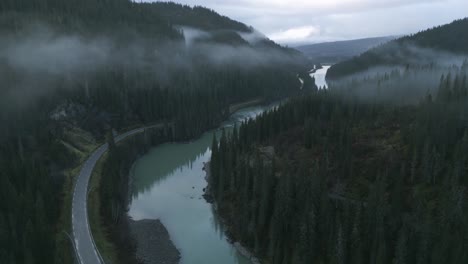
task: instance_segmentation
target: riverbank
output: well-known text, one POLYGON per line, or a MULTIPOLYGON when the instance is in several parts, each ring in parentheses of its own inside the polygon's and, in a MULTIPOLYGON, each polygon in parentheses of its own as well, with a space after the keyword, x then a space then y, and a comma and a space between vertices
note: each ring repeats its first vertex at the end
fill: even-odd
POLYGON ((130 220, 130 231, 133 237, 137 241, 136 250, 136 258, 141 262, 145 264, 178 264, 181 258, 180 253, 173 243, 166 228, 164 226, 159 220, 153 220, 148 219, 137 221, 130 220))
POLYGON ((240 110, 227 119, 217 128, 203 134, 203 136, 186 144, 172 143, 162 145, 152 149, 149 153, 141 157, 134 165, 133 195, 129 211, 129 215, 135 220, 152 219, 160 219, 169 232, 172 240, 181 253, 181 263, 226 264, 252 264, 251 257, 236 244, 230 243, 229 237, 224 231, 223 224, 213 209, 213 205, 207 202, 202 196, 206 193, 207 182, 203 168, 209 169, 206 163, 210 158, 214 133, 220 139, 223 129, 228 133, 237 125, 250 118, 254 118, 280 105, 281 101, 274 103, 240 110))
POLYGON ((231 105, 229 108, 229 113, 230 115, 244 108, 245 108, 262 104, 264 101, 264 99, 260 98, 258 98, 253 100, 241 103, 231 105))
POLYGON ((308 70, 308 74, 312 74, 317 73, 315 72, 323 68, 323 65, 321 64, 319 64, 317 68, 317 65, 313 65, 315 66, 313 70, 312 68, 309 72, 308 70))
MULTIPOLYGON (((166 228, 159 219, 145 219, 137 221, 133 220, 127 213, 127 221, 129 222, 130 234, 135 243, 135 256, 138 261, 143 264, 178 264, 180 260, 181 256, 180 252, 175 246, 166 228)), ((128 178, 128 204, 130 204, 133 193, 134 171, 135 168, 133 164, 130 170, 128 178)))
MULTIPOLYGON (((213 204, 214 200, 211 191, 209 183, 206 187, 207 188, 203 189, 204 194, 202 196, 205 200, 208 203, 213 204)), ((210 165, 210 161, 209 161, 205 163, 204 162, 203 169, 205 172, 205 179, 207 183, 209 182, 210 174, 211 170, 210 165)))
MULTIPOLYGON (((135 258, 144 263, 153 263, 153 257, 164 256, 163 262, 158 263, 177 263, 180 256, 179 252, 172 242, 173 229, 169 228, 169 230, 172 230, 170 235, 163 224, 158 220, 151 220, 140 223, 139 221, 133 221, 126 215, 129 225, 129 230, 120 229, 120 233, 128 231, 134 243, 135 249, 135 258)), ((129 198, 132 197, 135 190, 133 173, 135 161, 141 157, 151 149, 165 142, 177 142, 177 138, 155 137, 160 140, 139 140, 139 136, 132 139, 126 147, 128 151, 124 151, 120 157, 124 162, 114 161, 115 166, 120 167, 124 163, 132 166, 125 165, 123 169, 119 170, 119 174, 125 173, 119 177, 125 178, 128 191, 126 198, 127 202, 131 202, 129 198), (137 154, 139 155, 132 155, 132 153, 137 154), (166 140, 161 140, 163 138, 166 140)), ((145 219, 157 219, 161 216, 146 216, 142 217, 135 217, 136 220, 145 219)), ((258 101, 249 101, 241 106, 251 106, 252 102, 261 103, 258 101)), ((119 186, 120 184, 111 181, 107 184, 119 186)), ((195 202, 199 199, 190 198, 190 203, 195 202)), ((175 235, 175 240, 180 242, 180 236, 175 235)), ((204 186, 198 186, 196 189, 201 191, 204 186)), ((207 147, 201 147, 200 151, 204 152, 207 147)), ((153 204, 153 206, 164 208, 164 205, 158 206, 153 204)), ((190 144, 182 144, 185 146, 194 143, 190 140, 190 144)), ((192 190, 195 184, 188 187, 192 190)), ((166 135, 173 135, 173 133, 166 133, 166 135)), ((115 177, 110 177, 107 179, 115 179, 115 177)), ((186 197, 194 197, 192 194, 186 197)), ((195 152, 194 156, 199 156, 195 152)), ((169 156, 174 155, 172 152, 169 156)))
MULTIPOLYGON (((242 245, 239 241, 236 241, 234 237, 230 227, 220 213, 216 204, 213 196, 211 192, 210 185, 208 185, 204 190, 205 192, 203 196, 207 203, 213 204, 214 211, 218 216, 225 229, 225 233, 228 238, 229 243, 231 243, 236 250, 243 256, 250 260, 252 264, 261 264, 260 260, 248 249, 242 245)), ((205 171, 205 178, 208 183, 211 176, 211 172, 210 161, 209 161, 204 164, 203 170, 205 171)))
MULTIPOLYGON (((89 193, 89 201, 88 206, 90 225, 96 244, 101 254, 106 262, 111 263, 140 264, 141 262, 136 255, 138 242, 132 232, 132 222, 127 213, 128 209, 129 199, 131 192, 131 174, 132 164, 152 147, 172 140, 171 128, 160 125, 154 125, 146 128, 144 132, 133 136, 118 143, 107 152, 99 161, 93 171, 89 193)), ((164 227, 155 230, 162 230, 151 236, 160 236, 166 245, 171 245, 171 241, 169 237, 164 236, 164 227)), ((147 233, 155 229, 153 224, 147 233)), ((177 249, 172 244, 172 246, 178 255, 177 249)))

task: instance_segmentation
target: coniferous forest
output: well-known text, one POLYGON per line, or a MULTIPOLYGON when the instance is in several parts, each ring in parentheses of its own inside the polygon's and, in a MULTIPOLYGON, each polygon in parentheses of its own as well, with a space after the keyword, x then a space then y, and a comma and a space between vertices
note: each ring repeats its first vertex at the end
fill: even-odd
POLYGON ((134 161, 152 146, 170 141, 187 142, 216 127, 241 105, 250 102, 271 102, 288 98, 286 103, 213 140, 208 189, 230 235, 266 263, 280 264, 301 263, 468 263, 468 208, 466 195, 468 184, 468 103, 467 18, 384 44, 350 60, 334 65, 329 72, 329 90, 318 90, 308 72, 317 62, 308 61, 299 51, 278 45, 248 26, 200 6, 193 7, 164 2, 144 3, 127 0, 0 0, 0 264, 73 263, 74 258, 70 211, 74 184, 83 162, 99 146, 108 142, 109 151, 100 164, 102 171, 98 191, 98 222, 105 226, 105 238, 117 246, 120 263, 136 263, 133 240, 129 237, 127 213, 129 182, 128 175, 134 161), (113 135, 141 127, 156 127, 117 145, 113 135))
MULTIPOLYGON (((299 93, 298 73, 307 69, 306 62, 298 52, 279 46, 268 40, 250 43, 241 38, 238 32, 253 33, 251 28, 202 7, 195 8, 169 3, 138 4, 128 0, 111 1, 81 0, 60 1, 54 0, 0 1, 0 29, 2 36, 0 47, 0 120, 2 126, 0 136, 0 263, 68 263, 74 259, 70 237, 70 195, 80 164, 93 149, 106 141, 105 136, 109 131, 154 124, 173 124, 171 139, 188 140, 215 126, 229 115, 229 105, 259 98, 268 101, 299 93), (180 25, 197 27, 214 36, 204 39, 189 39, 180 25), (180 16, 165 16, 172 13, 180 16)), ((121 203, 121 197, 114 192, 103 192, 103 209, 110 203, 121 203)), ((120 188, 122 181, 104 179, 104 183, 115 184, 110 190, 120 188)), ((109 162, 131 158, 122 154, 109 162)), ((103 218, 111 213, 102 211, 103 218)))
POLYGON ((468 51, 468 18, 463 18, 446 25, 443 25, 428 29, 412 35, 402 37, 369 50, 360 55, 353 58, 334 65, 327 74, 327 78, 332 80, 351 76, 362 73, 364 71, 372 71, 373 68, 378 67, 417 65, 438 61, 440 63, 449 63, 457 58, 457 54, 466 54, 468 51))
POLYGON ((214 139, 209 181, 211 193, 233 239, 239 241, 261 259, 269 263, 466 263, 468 259, 466 241, 468 234, 466 193, 468 161, 466 155, 468 144, 467 113, 468 87, 467 81, 468 65, 467 60, 461 65, 435 70, 434 66, 410 68, 379 75, 373 78, 335 84, 327 90, 322 90, 301 98, 292 100, 280 108, 264 114, 255 120, 249 120, 231 134, 223 133, 220 139, 214 139), (414 82, 424 76, 431 76, 444 71, 431 84, 414 82), (407 86, 422 90, 419 94, 404 93, 407 86))

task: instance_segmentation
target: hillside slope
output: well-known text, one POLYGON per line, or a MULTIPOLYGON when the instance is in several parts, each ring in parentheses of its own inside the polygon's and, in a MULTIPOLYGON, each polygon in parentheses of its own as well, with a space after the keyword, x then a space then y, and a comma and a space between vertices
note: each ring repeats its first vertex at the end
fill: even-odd
MULTIPOLYGON (((0 46, 0 120, 2 127, 0 135, 0 263, 73 263, 73 254, 67 234, 70 230, 70 199, 75 175, 81 158, 87 155, 93 147, 104 142, 111 129, 120 130, 145 124, 172 123, 171 140, 189 140, 220 123, 226 116, 231 104, 261 98, 272 100, 300 92, 297 73, 308 68, 301 65, 301 55, 263 39, 257 43, 270 43, 270 49, 260 48, 259 44, 246 41, 242 35, 253 31, 246 26, 201 7, 191 8, 175 4, 142 4, 127 0, 0 0, 0 31, 2 35, 0 46), (187 45, 187 32, 181 26, 192 28, 211 37, 187 45), (87 136, 90 147, 82 148, 69 131, 80 131, 87 136)), ((122 233, 125 221, 124 210, 117 215, 100 210, 100 218, 113 221, 101 221, 117 239, 109 239, 119 246, 118 257, 121 263, 136 263, 130 252, 132 248, 122 233)), ((120 174, 105 187, 115 191, 99 200, 103 204, 122 205, 122 186, 127 186, 126 175, 120 174)))
MULTIPOLYGON (((439 86, 432 93, 428 92, 415 103, 402 106, 391 102, 384 103, 376 99, 380 92, 380 85, 370 80, 338 89, 334 87, 292 100, 278 108, 244 124, 230 135, 223 133, 219 139, 213 139, 208 189, 233 239, 247 248, 264 263, 294 264, 305 263, 357 263, 361 264, 428 263, 468 263, 468 244, 460 243, 468 234, 468 205, 466 201, 468 158, 465 150, 468 146, 467 108, 468 96, 468 63, 461 67, 451 66, 446 68, 445 73, 431 84, 414 77, 427 72, 425 68, 409 68, 404 75, 397 74, 389 75, 379 81, 388 91, 406 87, 422 90, 432 86, 439 86), (374 94, 367 91, 365 99, 360 94, 359 87, 366 84, 374 89, 374 94)), ((396 96, 389 93, 384 97, 396 96)))
POLYGON ((306 56, 314 61, 325 63, 334 63, 348 59, 358 55, 372 48, 389 41, 395 39, 395 37, 387 36, 389 37, 384 37, 368 38, 352 40, 331 42, 313 44, 296 47, 296 49, 302 52, 306 56))
POLYGON ((414 65, 423 65, 438 61, 439 63, 443 61, 441 55, 448 62, 454 59, 457 54, 468 55, 468 18, 457 20, 449 24, 426 30, 410 36, 403 37, 372 49, 355 58, 336 64, 328 71, 327 78, 332 79, 338 79, 346 76, 365 71, 377 66, 414 65))

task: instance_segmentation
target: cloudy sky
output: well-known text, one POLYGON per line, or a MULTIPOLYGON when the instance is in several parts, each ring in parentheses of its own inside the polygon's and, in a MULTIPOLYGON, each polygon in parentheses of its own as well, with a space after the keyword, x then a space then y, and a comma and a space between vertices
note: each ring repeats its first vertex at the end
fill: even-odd
POLYGON ((200 5, 208 7, 222 14, 252 26, 277 42, 293 45, 297 44, 380 36, 409 34, 434 26, 451 22, 452 20, 468 16, 468 0, 319 0, 175 0, 175 2, 191 5, 200 5))

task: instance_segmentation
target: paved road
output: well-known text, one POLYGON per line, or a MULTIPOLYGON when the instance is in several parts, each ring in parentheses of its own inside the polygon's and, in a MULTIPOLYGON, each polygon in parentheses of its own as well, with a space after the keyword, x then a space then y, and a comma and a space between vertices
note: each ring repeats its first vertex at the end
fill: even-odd
MULTIPOLYGON (((73 193, 72 210, 72 224, 75 247, 79 260, 80 264, 102 264, 104 263, 96 247, 89 227, 87 209, 87 204, 88 184, 93 170, 97 162, 100 158, 108 149, 108 145, 104 144, 95 151, 92 154, 84 164, 77 179, 73 193)), ((145 128, 141 128, 132 130, 116 137, 114 141, 118 142, 130 136, 144 132, 145 128)), ((158 127, 159 125, 148 127, 149 128, 158 127)))

